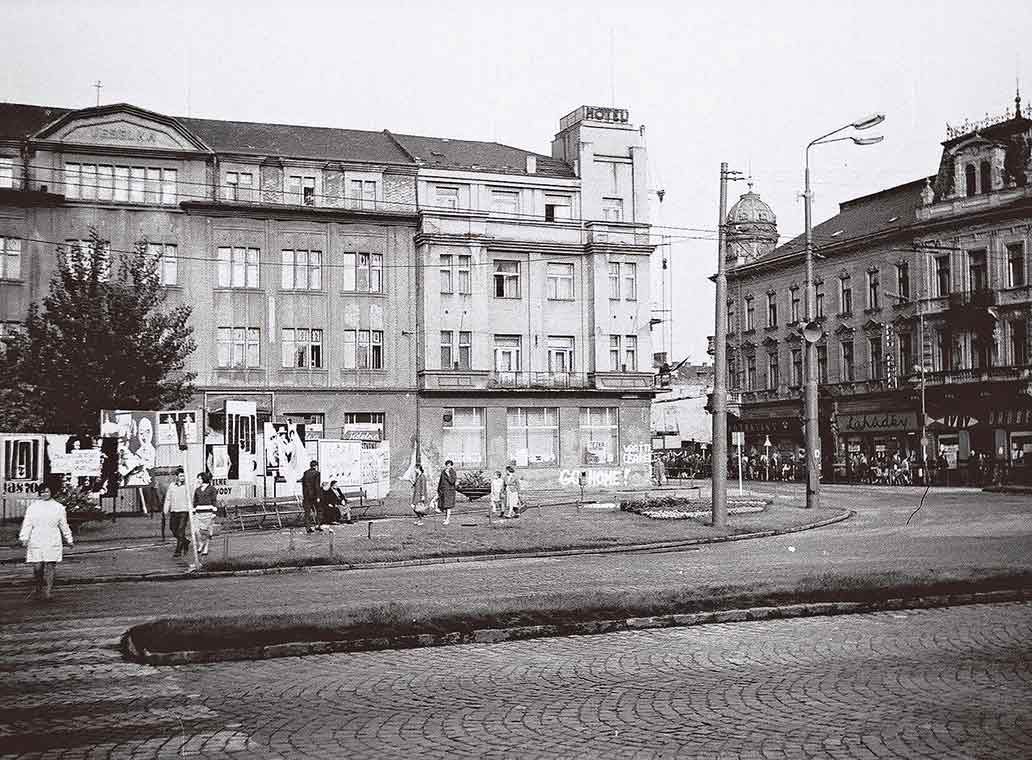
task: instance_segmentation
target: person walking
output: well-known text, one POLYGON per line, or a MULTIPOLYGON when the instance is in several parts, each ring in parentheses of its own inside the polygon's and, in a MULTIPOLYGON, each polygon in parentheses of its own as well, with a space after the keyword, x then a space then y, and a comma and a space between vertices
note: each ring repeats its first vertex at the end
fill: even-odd
POLYGON ((176 470, 174 482, 169 485, 164 498, 163 512, 169 516, 170 530, 177 540, 173 557, 177 558, 183 556, 189 548, 190 542, 189 538, 191 503, 191 497, 186 485, 185 471, 181 467, 176 470))
POLYGON ((198 476, 199 483, 193 494, 194 520, 198 552, 199 556, 207 556, 209 551, 209 543, 214 531, 217 508, 217 491, 212 482, 211 474, 207 470, 198 476))
POLYGON ((44 485, 38 494, 39 498, 31 502, 27 507, 19 534, 19 540, 26 549, 26 564, 34 564, 35 588, 35 597, 50 601, 57 563, 63 561, 63 544, 74 545, 73 537, 68 523, 64 505, 53 499, 51 489, 44 485))
POLYGON ((514 466, 510 465, 506 467, 506 473, 504 477, 505 497, 506 511, 503 517, 510 518, 518 518, 520 502, 519 481, 514 466))
POLYGON ((453 465, 453 461, 449 459, 445 461, 445 465, 440 475, 437 488, 438 500, 438 507, 446 515, 442 525, 449 525, 451 512, 455 505, 457 476, 453 465))
POLYGON ((501 514, 504 494, 504 480, 501 471, 496 471, 491 482, 490 504, 491 502, 490 513, 491 517, 501 514))
POLYGON ((411 507, 415 515, 415 525, 420 526, 423 524, 423 518, 428 512, 426 478, 424 470, 421 464, 416 464, 414 470, 414 477, 412 487, 412 496, 411 507))
POLYGON ((301 478, 302 488, 302 503, 306 532, 311 534, 316 530, 322 530, 318 515, 320 494, 321 474, 318 469, 318 461, 313 459, 310 463, 310 468, 304 472, 301 478))

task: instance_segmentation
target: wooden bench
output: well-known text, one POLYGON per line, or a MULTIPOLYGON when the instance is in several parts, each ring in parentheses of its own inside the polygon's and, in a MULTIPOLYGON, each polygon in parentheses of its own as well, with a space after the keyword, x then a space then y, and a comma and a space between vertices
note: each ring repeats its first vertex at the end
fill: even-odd
POLYGON ((282 528, 285 520, 303 520, 304 512, 299 498, 294 496, 269 499, 249 500, 226 505, 225 509, 227 518, 239 525, 241 530, 245 530, 249 527, 255 527, 259 529, 266 527, 266 522, 275 521, 276 527, 282 528))

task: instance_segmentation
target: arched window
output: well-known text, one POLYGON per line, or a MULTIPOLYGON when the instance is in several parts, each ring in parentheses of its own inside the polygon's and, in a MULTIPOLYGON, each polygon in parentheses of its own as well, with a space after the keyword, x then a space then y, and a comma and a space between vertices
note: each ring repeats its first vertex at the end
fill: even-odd
POLYGON ((974 164, 967 164, 965 168, 966 182, 966 196, 972 196, 977 193, 976 182, 976 172, 974 164))
POLYGON ((980 165, 980 189, 981 193, 988 193, 992 190, 991 171, 990 162, 983 160, 980 165))

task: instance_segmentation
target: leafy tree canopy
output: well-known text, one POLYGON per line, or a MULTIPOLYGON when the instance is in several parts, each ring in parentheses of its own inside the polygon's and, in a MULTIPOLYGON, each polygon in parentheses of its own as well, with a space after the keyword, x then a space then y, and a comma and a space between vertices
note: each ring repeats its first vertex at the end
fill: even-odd
POLYGON ((96 433, 101 409, 158 409, 183 407, 193 394, 194 373, 185 372, 186 360, 196 347, 189 322, 190 306, 164 307, 169 293, 160 283, 160 259, 148 251, 146 240, 139 241, 132 252, 113 253, 93 228, 85 245, 57 249, 58 268, 51 280, 48 296, 31 306, 24 330, 6 338, 0 368, 0 431, 96 433))

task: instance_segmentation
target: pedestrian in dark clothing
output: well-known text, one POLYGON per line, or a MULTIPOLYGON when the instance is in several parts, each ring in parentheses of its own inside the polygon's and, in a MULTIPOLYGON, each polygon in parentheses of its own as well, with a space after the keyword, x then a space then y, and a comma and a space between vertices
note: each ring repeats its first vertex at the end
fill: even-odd
POLYGON ((445 513, 444 525, 448 525, 450 521, 450 514, 455 504, 455 500, 457 477, 456 472, 453 466, 453 461, 449 459, 445 462, 445 466, 440 475, 437 488, 438 500, 438 508, 445 513))
POLYGON ((412 491, 412 499, 411 506, 416 518, 415 525, 422 525, 422 518, 428 513, 426 479, 423 468, 421 464, 416 464, 415 469, 412 491))
POLYGON ((306 531, 311 534, 315 529, 322 530, 319 521, 319 509, 321 478, 317 460, 311 460, 309 470, 304 472, 301 479, 302 489, 302 502, 306 531))

